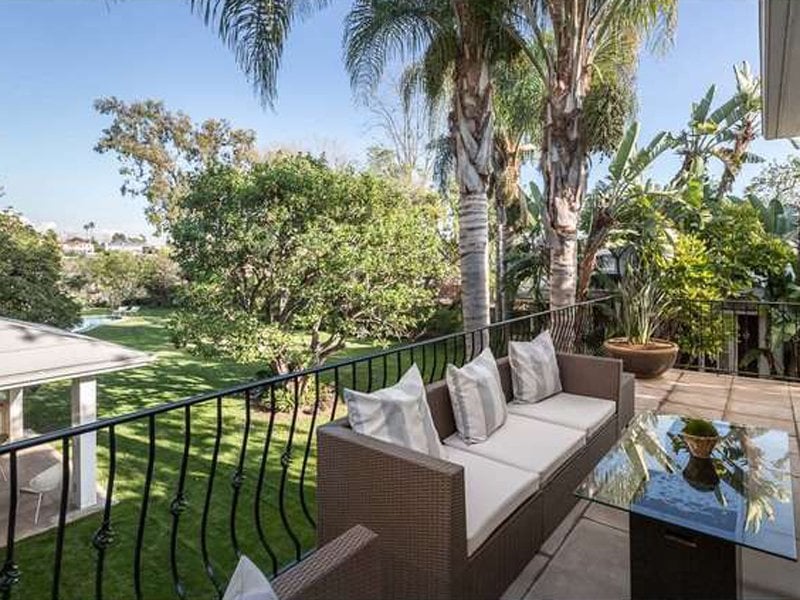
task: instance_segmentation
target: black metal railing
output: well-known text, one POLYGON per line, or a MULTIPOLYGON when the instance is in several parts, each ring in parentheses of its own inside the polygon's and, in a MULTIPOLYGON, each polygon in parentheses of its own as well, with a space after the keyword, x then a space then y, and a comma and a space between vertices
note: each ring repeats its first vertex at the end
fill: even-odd
POLYGON ((0 572, 0 594, 4 598, 137 598, 219 598, 240 554, 244 553, 273 575, 302 558, 315 547, 315 428, 344 414, 341 391, 346 387, 367 391, 393 384, 412 363, 417 363, 427 383, 443 378, 447 364, 462 365, 489 345, 497 357, 506 355, 508 340, 527 340, 549 327, 557 346, 574 352, 597 353, 608 334, 608 297, 557 310, 538 312, 471 331, 424 340, 344 361, 252 382, 1 445, 0 461, 8 462, 9 479, 4 499, 0 490, 0 522, 6 519, 5 555, 0 572), (26 517, 20 468, 37 451, 61 456, 61 487, 41 509, 55 514, 55 529, 21 540, 26 517), (100 499, 96 511, 72 521, 70 482, 77 476, 70 468, 71 449, 80 436, 96 437, 100 499))
POLYGON ((662 334, 678 344, 680 348, 677 366, 682 368, 778 379, 800 379, 800 303, 741 300, 700 300, 682 299, 671 304, 662 334))

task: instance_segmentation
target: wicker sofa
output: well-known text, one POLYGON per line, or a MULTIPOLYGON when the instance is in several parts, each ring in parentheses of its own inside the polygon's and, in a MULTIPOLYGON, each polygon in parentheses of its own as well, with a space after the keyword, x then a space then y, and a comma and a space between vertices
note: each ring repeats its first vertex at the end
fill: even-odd
MULTIPOLYGON (((564 392, 614 402, 613 415, 588 434, 557 467, 532 479, 506 485, 511 467, 486 459, 463 459, 466 453, 448 448, 448 460, 439 459, 353 432, 346 419, 340 419, 318 429, 318 477, 317 481, 318 533, 323 544, 359 522, 379 534, 384 580, 384 597, 410 599, 499 598, 577 501, 572 492, 614 442, 633 415, 634 387, 633 377, 623 373, 620 360, 559 353, 558 360, 564 392), (480 514, 481 497, 505 488, 510 490, 509 498, 493 521, 480 514)), ((442 381, 427 386, 427 397, 439 436, 444 440, 455 434, 455 423, 446 383, 442 381)), ((512 397, 508 359, 499 359, 498 366, 507 401, 512 397)), ((529 441, 538 436, 535 432, 525 438, 529 441)))
POLYGON ((296 565, 281 574, 272 581, 272 586, 280 600, 340 600, 344 598, 352 600, 373 600, 382 597, 381 563, 379 558, 376 534, 361 525, 356 525, 335 538, 296 565))

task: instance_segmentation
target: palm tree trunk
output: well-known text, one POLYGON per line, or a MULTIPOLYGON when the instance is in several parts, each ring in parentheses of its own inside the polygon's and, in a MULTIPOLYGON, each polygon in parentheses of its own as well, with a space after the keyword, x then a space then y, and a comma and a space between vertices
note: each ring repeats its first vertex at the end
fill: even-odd
POLYGON ((575 303, 577 283, 577 225, 585 189, 586 165, 586 151, 579 132, 580 110, 571 107, 576 103, 554 98, 549 110, 551 116, 546 126, 545 145, 542 162, 551 232, 550 247, 551 270, 550 279, 550 308, 560 308, 575 303))
POLYGON ((494 197, 497 223, 496 244, 496 264, 495 268, 496 278, 496 319, 501 321, 507 318, 509 303, 506 292, 506 260, 507 248, 511 238, 512 232, 508 222, 508 209, 519 196, 520 166, 519 150, 506 136, 496 135, 494 142, 494 197))
POLYGON ((467 0, 452 0, 460 32, 454 80, 453 111, 451 115, 451 133, 454 137, 456 153, 455 164, 460 193, 459 206, 459 243, 462 304, 464 327, 467 331, 482 328, 489 324, 489 251, 488 184, 493 135, 492 118, 492 96, 487 47, 485 37, 485 24, 467 0))

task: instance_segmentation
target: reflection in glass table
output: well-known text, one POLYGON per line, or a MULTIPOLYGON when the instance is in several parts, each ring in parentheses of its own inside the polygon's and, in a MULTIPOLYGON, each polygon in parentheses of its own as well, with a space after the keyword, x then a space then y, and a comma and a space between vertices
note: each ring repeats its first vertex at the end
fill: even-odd
POLYGON ((659 415, 650 412, 637 415, 615 445, 575 491, 578 496, 626 511, 630 516, 632 595, 636 597, 668 597, 671 584, 676 597, 707 597, 712 586, 720 598, 735 596, 738 557, 737 546, 744 546, 792 560, 797 560, 788 437, 785 432, 758 427, 740 426, 718 421, 712 422, 720 438, 708 459, 695 458, 690 453, 682 434, 687 418, 675 415, 659 415))

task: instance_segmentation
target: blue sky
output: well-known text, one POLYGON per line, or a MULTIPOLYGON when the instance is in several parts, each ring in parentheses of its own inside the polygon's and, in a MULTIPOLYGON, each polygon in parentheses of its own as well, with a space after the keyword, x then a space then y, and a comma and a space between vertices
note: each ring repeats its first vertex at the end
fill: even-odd
MULTIPOLYGON (((94 220, 99 230, 148 231, 140 200, 119 196, 120 179, 114 157, 97 155, 91 150, 107 120, 93 112, 92 99, 113 94, 125 100, 160 98, 171 108, 183 110, 197 120, 209 117, 225 117, 237 126, 255 129, 262 147, 284 145, 319 150, 360 160, 367 145, 378 141, 366 111, 355 103, 341 60, 341 24, 350 2, 342 0, 296 27, 286 50, 279 79, 279 96, 273 111, 263 109, 226 49, 182 1, 136 0, 108 4, 102 0, 72 1, 5 0, 0 6, 0 184, 7 190, 1 204, 11 204, 35 222, 55 222, 61 229, 78 230, 85 221, 94 220)), ((719 99, 726 98, 734 88, 732 64, 746 59, 758 71, 758 0, 682 0, 675 46, 663 57, 643 56, 638 77, 639 111, 643 141, 662 129, 676 130, 686 122, 690 103, 699 99, 711 83, 717 83, 719 99)), ((781 158, 793 151, 787 142, 758 141, 754 149, 767 158, 781 158)), ((667 159, 654 168, 653 177, 668 177, 675 166, 667 159)), ((744 180, 759 169, 748 167, 744 180)))

